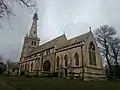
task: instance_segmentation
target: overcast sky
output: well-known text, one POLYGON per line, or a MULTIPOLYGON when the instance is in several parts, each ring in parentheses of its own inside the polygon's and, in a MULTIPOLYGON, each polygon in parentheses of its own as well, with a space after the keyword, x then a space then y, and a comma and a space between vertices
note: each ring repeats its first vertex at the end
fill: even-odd
MULTIPOLYGON (((37 0, 37 5, 39 17, 38 26, 38 36, 40 37, 41 41, 40 43, 44 43, 64 33, 62 32, 65 31, 68 38, 72 38, 73 37, 84 33, 89 31, 88 27, 92 27, 93 30, 101 25, 107 24, 105 25, 111 25, 117 29, 118 33, 120 33, 120 0, 37 0)), ((24 37, 27 32, 29 32, 32 22, 32 20, 33 12, 27 11, 16 4, 15 4, 13 9, 16 15, 17 16, 12 17, 10 21, 10 24, 12 28, 10 31, 9 25, 5 22, 2 23, 4 27, 3 29, 0 29, 0 55, 4 56, 6 59, 10 59, 13 61, 19 61, 20 53, 22 48, 24 37)))

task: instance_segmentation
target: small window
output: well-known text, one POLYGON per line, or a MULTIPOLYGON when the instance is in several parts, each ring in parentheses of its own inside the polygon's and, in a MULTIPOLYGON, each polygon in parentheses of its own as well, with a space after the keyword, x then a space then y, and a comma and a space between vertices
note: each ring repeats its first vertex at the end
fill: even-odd
POLYGON ((38 56, 36 55, 35 53, 34 57, 38 56))
POLYGON ((35 31, 34 32, 35 34, 35 31))
POLYGON ((50 50, 47 50, 46 53, 46 55, 49 55, 50 54, 50 50))
POLYGON ((32 40, 31 44, 32 46, 34 42, 32 40))

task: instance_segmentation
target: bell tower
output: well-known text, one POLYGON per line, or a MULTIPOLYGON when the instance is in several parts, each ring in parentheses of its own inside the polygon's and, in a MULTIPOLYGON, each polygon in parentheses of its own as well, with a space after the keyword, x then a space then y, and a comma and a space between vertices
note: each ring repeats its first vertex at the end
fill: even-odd
POLYGON ((30 52, 34 49, 39 46, 40 38, 38 38, 37 33, 37 25, 38 15, 36 11, 33 17, 33 20, 31 28, 29 34, 27 33, 25 37, 24 38, 23 49, 22 47, 21 58, 22 58, 28 55, 29 55, 30 52))

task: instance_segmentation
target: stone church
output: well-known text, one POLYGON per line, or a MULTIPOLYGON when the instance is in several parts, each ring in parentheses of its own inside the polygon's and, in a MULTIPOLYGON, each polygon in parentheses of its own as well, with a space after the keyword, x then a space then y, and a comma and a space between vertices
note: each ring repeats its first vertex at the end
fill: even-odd
POLYGON ((78 76, 86 78, 101 78, 103 75, 102 59, 100 55, 100 52, 92 33, 91 30, 88 32, 79 36, 69 39, 67 39, 65 34, 62 35, 57 37, 56 38, 41 45, 40 42, 40 38, 38 38, 37 33, 37 24, 38 16, 36 12, 33 17, 33 20, 31 28, 29 34, 26 34, 25 38, 24 36, 24 41, 20 59, 19 64, 19 71, 22 72, 27 72, 30 74, 31 74, 37 71, 38 71, 40 75, 43 72, 48 72, 50 73, 55 72, 62 73, 63 78, 64 77, 69 76, 69 73, 74 73, 74 76, 78 76))

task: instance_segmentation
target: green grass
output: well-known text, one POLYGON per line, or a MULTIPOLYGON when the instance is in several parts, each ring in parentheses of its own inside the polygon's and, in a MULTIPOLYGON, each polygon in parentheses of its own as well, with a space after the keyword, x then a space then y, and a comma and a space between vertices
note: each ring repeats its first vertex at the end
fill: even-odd
POLYGON ((85 82, 78 80, 68 80, 56 78, 55 79, 51 78, 35 78, 31 77, 33 78, 19 77, 2 77, 1 81, 3 81, 7 83, 7 85, 11 86, 14 90, 120 90, 120 81, 115 82, 114 80, 114 82, 110 82, 106 81, 106 82, 101 81, 97 82, 99 81, 94 82, 96 81, 92 82, 85 82))

